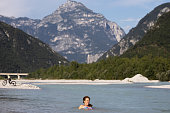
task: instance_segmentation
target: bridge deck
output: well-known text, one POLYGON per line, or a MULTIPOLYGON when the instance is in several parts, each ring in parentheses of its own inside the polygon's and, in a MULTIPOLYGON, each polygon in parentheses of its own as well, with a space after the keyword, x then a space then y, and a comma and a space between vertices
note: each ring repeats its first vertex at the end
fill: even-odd
POLYGON ((20 78, 20 76, 28 76, 28 73, 0 73, 0 75, 4 75, 8 76, 9 79, 11 77, 9 76, 14 76, 14 75, 18 77, 19 80, 20 78))
POLYGON ((27 76, 29 74, 27 73, 0 73, 0 75, 23 75, 27 76))

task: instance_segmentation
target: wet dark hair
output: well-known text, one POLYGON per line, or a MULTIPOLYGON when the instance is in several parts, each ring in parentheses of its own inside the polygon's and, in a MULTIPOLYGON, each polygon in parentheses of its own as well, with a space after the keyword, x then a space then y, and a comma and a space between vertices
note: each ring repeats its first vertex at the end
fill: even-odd
MULTIPOLYGON (((89 98, 90 101, 90 97, 88 96, 84 96, 83 99, 83 104, 86 98, 89 98)), ((87 106, 91 107, 94 105, 90 104, 87 106)))
POLYGON ((85 96, 84 98, 83 96, 83 104, 86 98, 89 98, 90 101, 90 97, 89 96, 85 96))
POLYGON ((87 106, 91 107, 94 105, 90 104, 87 106))

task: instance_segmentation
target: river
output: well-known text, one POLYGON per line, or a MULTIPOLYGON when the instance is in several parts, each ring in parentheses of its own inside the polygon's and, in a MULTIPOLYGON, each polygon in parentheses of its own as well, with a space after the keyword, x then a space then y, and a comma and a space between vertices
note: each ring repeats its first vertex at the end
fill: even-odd
POLYGON ((37 85, 41 88, 40 90, 6 89, 0 89, 0 113, 81 113, 120 113, 170 113, 170 89, 156 89, 143 87, 149 85, 170 85, 170 83, 166 82, 160 82, 158 83, 149 83, 123 84, 101 85, 61 85, 63 84, 57 85, 37 85), (95 109, 89 111, 81 110, 77 109, 80 104, 83 104, 82 98, 87 95, 91 97, 91 103, 95 109))

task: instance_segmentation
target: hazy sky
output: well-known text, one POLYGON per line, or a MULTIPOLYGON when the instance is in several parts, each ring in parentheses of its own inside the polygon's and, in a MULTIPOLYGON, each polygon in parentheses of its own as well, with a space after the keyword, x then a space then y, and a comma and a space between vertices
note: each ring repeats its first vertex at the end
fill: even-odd
MULTIPOLYGON (((163 3, 170 2, 170 0, 74 0, 82 3, 87 7, 97 13, 101 13, 103 15, 109 20, 115 22, 119 25, 120 25, 127 33, 130 28, 135 27, 139 20, 152 10, 157 6, 163 3)), ((28 17, 34 19, 41 19, 45 16, 49 15, 50 14, 54 11, 62 4, 66 2, 68 0, 0 0, 0 15, 6 16, 23 17, 28 17)))

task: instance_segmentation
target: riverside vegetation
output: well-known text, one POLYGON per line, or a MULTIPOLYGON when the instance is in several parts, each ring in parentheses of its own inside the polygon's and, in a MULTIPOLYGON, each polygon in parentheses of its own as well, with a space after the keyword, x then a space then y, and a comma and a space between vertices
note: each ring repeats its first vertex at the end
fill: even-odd
POLYGON ((40 79, 38 78, 47 79, 92 79, 90 80, 99 79, 123 79, 127 77, 131 77, 140 72, 143 76, 144 75, 150 79, 158 79, 163 81, 167 81, 170 80, 170 60, 166 58, 160 57, 154 57, 150 55, 149 56, 145 56, 141 58, 136 57, 130 58, 111 57, 105 60, 100 61, 100 62, 89 64, 79 64, 75 61, 71 62, 69 66, 54 66, 47 69, 40 69, 30 74, 28 77, 31 78, 40 79))
POLYGON ((92 79, 90 80, 99 79, 123 79, 127 77, 131 77, 139 73, 145 76, 150 79, 158 79, 162 81, 169 81, 170 79, 170 25, 170 12, 169 12, 160 17, 152 29, 148 31, 144 37, 137 44, 131 48, 121 56, 117 57, 110 57, 105 60, 102 60, 98 62, 90 64, 80 64, 74 61, 69 64, 71 65, 66 66, 60 65, 62 66, 54 66, 47 69, 42 68, 34 72, 30 73, 29 78, 33 78, 40 79, 38 78, 47 79, 92 79))

